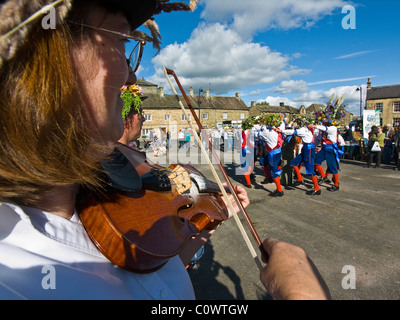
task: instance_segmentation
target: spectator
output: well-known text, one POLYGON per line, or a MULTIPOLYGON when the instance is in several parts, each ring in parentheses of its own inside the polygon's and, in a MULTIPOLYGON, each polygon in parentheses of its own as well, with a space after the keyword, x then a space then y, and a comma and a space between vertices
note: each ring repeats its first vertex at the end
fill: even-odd
POLYGON ((394 170, 399 171, 400 169, 400 128, 399 126, 395 128, 394 143, 395 149, 394 153, 395 157, 396 166, 394 169, 394 170))
POLYGON ((190 129, 187 128, 184 134, 184 140, 185 138, 184 144, 185 142, 185 148, 186 150, 190 148, 191 136, 191 134, 190 129))
POLYGON ((382 148, 383 150, 384 145, 384 141, 385 135, 382 131, 382 127, 381 126, 375 127, 377 126, 373 126, 370 133, 369 134, 369 141, 368 145, 369 149, 369 152, 367 156, 367 165, 363 166, 369 168, 374 158, 375 156, 376 158, 376 163, 375 168, 379 168, 381 164, 382 148), (375 142, 379 143, 380 150, 374 151, 372 149, 375 142))
POLYGON ((392 159, 392 155, 394 148, 394 136, 395 132, 392 128, 391 124, 387 124, 383 132, 385 136, 384 140, 383 157, 383 163, 388 164, 390 164, 392 159))
POLYGON ((178 136, 179 148, 180 148, 184 145, 184 141, 185 137, 183 132, 181 131, 183 130, 179 130, 178 136))

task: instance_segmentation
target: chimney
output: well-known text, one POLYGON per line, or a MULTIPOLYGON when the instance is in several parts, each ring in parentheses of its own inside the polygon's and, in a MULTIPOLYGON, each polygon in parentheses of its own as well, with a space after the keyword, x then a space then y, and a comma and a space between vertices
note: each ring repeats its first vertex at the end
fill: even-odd
POLYGON ((236 92, 235 97, 240 100, 241 100, 241 96, 240 92, 236 92))
POLYGON ((206 99, 210 98, 210 92, 211 91, 207 90, 205 92, 205 97, 206 99))
POLYGON ((251 107, 255 107, 256 105, 256 101, 251 101, 251 107))
POLYGON ((371 85, 371 78, 368 78, 367 86, 367 90, 371 89, 372 88, 371 85))
POLYGON ((189 96, 193 97, 194 96, 194 92, 192 87, 190 87, 189 90, 189 96))
POLYGON ((164 98, 164 87, 159 87, 158 89, 158 93, 161 98, 164 98))
POLYGON ((285 103, 284 102, 280 102, 280 107, 284 107, 285 105, 285 103))

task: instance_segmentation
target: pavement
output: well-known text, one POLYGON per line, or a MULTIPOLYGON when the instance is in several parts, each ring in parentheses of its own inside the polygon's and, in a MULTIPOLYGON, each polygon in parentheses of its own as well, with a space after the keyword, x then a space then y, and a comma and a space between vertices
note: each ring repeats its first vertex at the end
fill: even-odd
MULTIPOLYGON (((254 173, 253 188, 247 189, 251 203, 246 210, 261 240, 271 237, 297 245, 303 248, 314 262, 327 284, 334 300, 400 300, 400 171, 393 171, 394 165, 384 165, 380 168, 363 168, 364 162, 346 159, 341 162, 339 175, 340 183, 340 190, 336 192, 328 192, 329 183, 321 184, 322 195, 316 196, 307 196, 306 191, 312 188, 311 179, 305 175, 306 186, 284 189, 284 197, 272 197, 268 194, 276 189, 274 184, 260 184, 264 177, 262 169, 257 162, 254 173)), ((205 251, 198 263, 189 273, 193 283, 197 299, 204 300, 267 300, 271 299, 259 279, 259 270, 233 218, 219 228, 205 246, 205 251)), ((168 155, 172 162, 191 163, 209 179, 213 180, 210 169, 197 153, 195 148, 187 152, 181 151, 177 152, 171 151, 168 155)), ((237 185, 243 183, 242 177, 235 174, 235 161, 225 166, 233 184, 237 185)), ((165 158, 156 158, 149 152, 148 157, 156 162, 165 163, 165 158)), ((238 153, 228 155, 234 159, 238 160, 238 153)), ((253 238, 249 232, 248 236, 253 243, 253 238)), ((254 240, 253 246, 258 250, 254 240)), ((248 230, 244 221, 244 229, 248 230)))

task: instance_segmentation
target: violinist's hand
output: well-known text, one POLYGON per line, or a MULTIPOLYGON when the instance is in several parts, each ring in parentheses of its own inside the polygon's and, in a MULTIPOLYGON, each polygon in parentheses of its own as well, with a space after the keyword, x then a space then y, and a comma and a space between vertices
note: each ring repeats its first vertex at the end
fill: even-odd
POLYGON ((309 258, 302 248, 274 239, 266 239, 263 243, 263 247, 269 256, 269 260, 267 266, 261 270, 260 279, 271 296, 277 300, 323 300, 330 299, 330 295, 329 290, 312 261, 309 258))
MULTIPOLYGON (((244 208, 245 208, 250 204, 250 200, 246 191, 243 186, 235 186, 234 189, 236 193, 239 200, 244 208)), ((229 199, 233 206, 237 214, 240 210, 240 209, 237 204, 233 196, 234 195, 228 194, 229 199)), ((229 210, 229 207, 224 196, 222 194, 222 199, 229 210)), ((234 216, 230 209, 229 212, 229 217, 230 217, 234 216)))

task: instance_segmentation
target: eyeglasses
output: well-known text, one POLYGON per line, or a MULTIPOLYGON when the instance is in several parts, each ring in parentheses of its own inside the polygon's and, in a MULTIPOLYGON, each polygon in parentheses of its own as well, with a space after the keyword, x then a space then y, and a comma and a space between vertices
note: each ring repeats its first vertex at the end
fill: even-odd
POLYGON ((117 35, 126 39, 125 46, 125 52, 133 46, 133 48, 127 60, 127 62, 131 72, 135 72, 138 70, 141 60, 144 48, 146 41, 142 40, 138 40, 134 37, 130 35, 123 33, 102 28, 92 26, 72 21, 67 21, 70 23, 84 27, 117 35))

